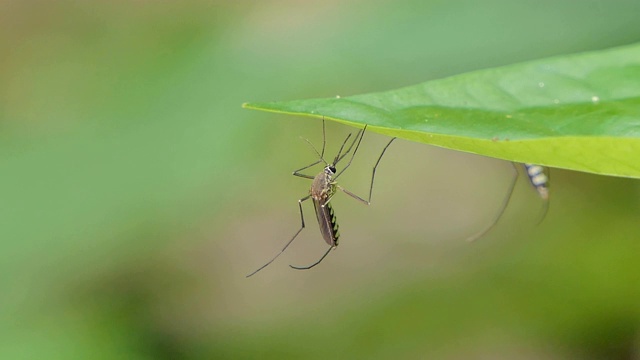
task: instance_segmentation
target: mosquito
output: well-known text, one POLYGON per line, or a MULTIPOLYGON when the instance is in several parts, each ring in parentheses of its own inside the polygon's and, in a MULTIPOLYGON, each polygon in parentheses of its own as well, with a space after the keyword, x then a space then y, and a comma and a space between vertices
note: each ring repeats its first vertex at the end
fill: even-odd
POLYGON ((337 248, 339 241, 339 228, 331 201, 338 189, 358 201, 366 205, 371 205, 372 190, 377 167, 387 149, 395 139, 395 137, 388 142, 382 151, 373 168, 368 199, 366 200, 337 184, 337 180, 350 166, 356 154, 368 125, 358 131, 348 147, 344 150, 352 135, 348 134, 332 162, 328 163, 324 158, 326 142, 325 122, 323 118, 323 143, 321 153, 317 150, 309 140, 304 139, 313 149, 320 159, 311 164, 294 171, 292 175, 313 180, 308 195, 298 200, 301 222, 301 227, 277 254, 270 260, 256 270, 246 276, 247 278, 252 276, 269 265, 281 255, 297 237, 305 227, 305 223, 302 205, 304 201, 312 199, 317 219, 322 237, 329 246, 326 252, 313 264, 306 266, 289 266, 297 270, 305 270, 310 269, 319 264, 333 249, 337 248), (323 162, 325 166, 322 172, 315 176, 308 175, 300 172, 323 162), (336 166, 350 153, 351 155, 348 162, 341 171, 337 171, 336 166))
MULTIPOLYGON (((536 191, 543 201, 543 208, 537 224, 540 224, 546 216, 549 206, 549 180, 548 169, 539 165, 528 163, 524 163, 523 166, 531 185, 536 191)), ((513 170, 513 176, 505 197, 499 211, 490 224, 490 225, 480 232, 468 238, 467 241, 474 241, 480 238, 489 232, 498 222, 504 213, 509 203, 515 188, 519 174, 518 168, 516 163, 511 163, 513 170)))

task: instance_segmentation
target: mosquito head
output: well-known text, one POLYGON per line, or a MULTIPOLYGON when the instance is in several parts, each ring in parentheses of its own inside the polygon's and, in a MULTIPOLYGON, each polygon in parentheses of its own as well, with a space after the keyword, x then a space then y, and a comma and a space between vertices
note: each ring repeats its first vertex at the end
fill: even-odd
POLYGON ((335 174, 336 173, 336 169, 334 165, 333 164, 329 164, 324 168, 324 172, 328 175, 332 175, 331 176, 335 174))

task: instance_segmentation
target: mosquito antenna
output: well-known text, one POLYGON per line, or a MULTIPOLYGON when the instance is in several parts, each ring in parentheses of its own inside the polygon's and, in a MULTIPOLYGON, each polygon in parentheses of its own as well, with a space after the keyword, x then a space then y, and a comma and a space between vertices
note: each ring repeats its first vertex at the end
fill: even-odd
POLYGON ((323 143, 322 150, 320 153, 310 140, 301 136, 300 135, 300 139, 304 140, 313 150, 318 156, 321 161, 326 165, 328 165, 326 161, 324 160, 324 156, 326 144, 326 133, 324 116, 322 121, 323 127, 323 143))
POLYGON ((336 174, 333 179, 336 180, 351 164, 359 147, 367 127, 367 125, 365 125, 365 127, 356 135, 360 135, 359 138, 357 136, 356 138, 352 144, 352 145, 344 155, 337 160, 340 161, 351 149, 351 148, 356 141, 357 139, 357 144, 354 150, 348 163, 341 171, 336 174))
POLYGON ((324 160, 323 156, 324 150, 324 141, 323 144, 323 149, 322 153, 318 152, 318 151, 312 143, 306 138, 304 138, 301 136, 300 138, 305 141, 310 145, 310 146, 319 157, 322 162, 324 162, 325 166, 328 163, 324 160))
POLYGON ((467 241, 471 242, 476 240, 480 238, 490 231, 498 222, 504 213, 508 205, 513 194, 519 173, 515 164, 511 162, 512 168, 513 166, 514 174, 513 179, 508 189, 507 195, 505 197, 501 206, 500 210, 494 218, 490 225, 480 232, 472 236, 467 238, 467 241))
POLYGON ((288 265, 292 268, 298 270, 306 270, 310 269, 314 267, 323 261, 323 260, 330 252, 335 247, 330 247, 319 260, 311 265, 303 267, 299 267, 291 265, 288 265))

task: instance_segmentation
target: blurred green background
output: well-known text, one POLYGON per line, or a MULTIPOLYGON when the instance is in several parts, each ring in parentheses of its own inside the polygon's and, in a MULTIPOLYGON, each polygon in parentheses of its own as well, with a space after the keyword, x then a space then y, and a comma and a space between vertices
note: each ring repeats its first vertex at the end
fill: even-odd
MULTIPOLYGON (((310 203, 305 208, 309 226, 280 259, 251 279, 243 277, 273 256, 300 226, 296 201, 307 193, 310 182, 290 176, 291 171, 314 161, 315 155, 299 136, 321 143, 321 121, 243 110, 242 102, 341 96, 391 89, 468 71, 545 57, 629 44, 640 40, 638 0, 448 1, 137 1, 38 1, 4 0, 0 2, 0 228, 0 359, 240 359, 244 358, 561 359, 640 359, 640 188, 638 181, 553 170, 551 210, 542 225, 535 227, 541 202, 522 177, 508 211, 494 231, 472 245, 463 240, 486 225, 497 211, 511 177, 509 163, 402 141, 391 146, 379 169, 371 208, 339 194, 333 201, 341 227, 341 246, 313 271, 293 271, 287 264, 308 265, 327 249, 317 229, 310 203)), ((371 167, 388 138, 367 132, 353 166, 340 178, 343 187, 366 195, 371 167)), ((327 130, 329 154, 333 154, 350 129, 330 122, 327 130)))

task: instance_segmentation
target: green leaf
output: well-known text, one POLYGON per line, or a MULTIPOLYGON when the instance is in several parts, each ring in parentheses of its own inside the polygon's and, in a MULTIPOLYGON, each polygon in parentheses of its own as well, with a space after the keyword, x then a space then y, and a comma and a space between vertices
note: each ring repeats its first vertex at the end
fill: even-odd
POLYGON ((468 73, 395 90, 347 97, 244 104, 245 108, 292 114, 320 117, 359 127, 368 123, 367 130, 418 142, 507 160, 609 175, 640 178, 640 43, 630 46, 589 53, 558 57, 468 73))

